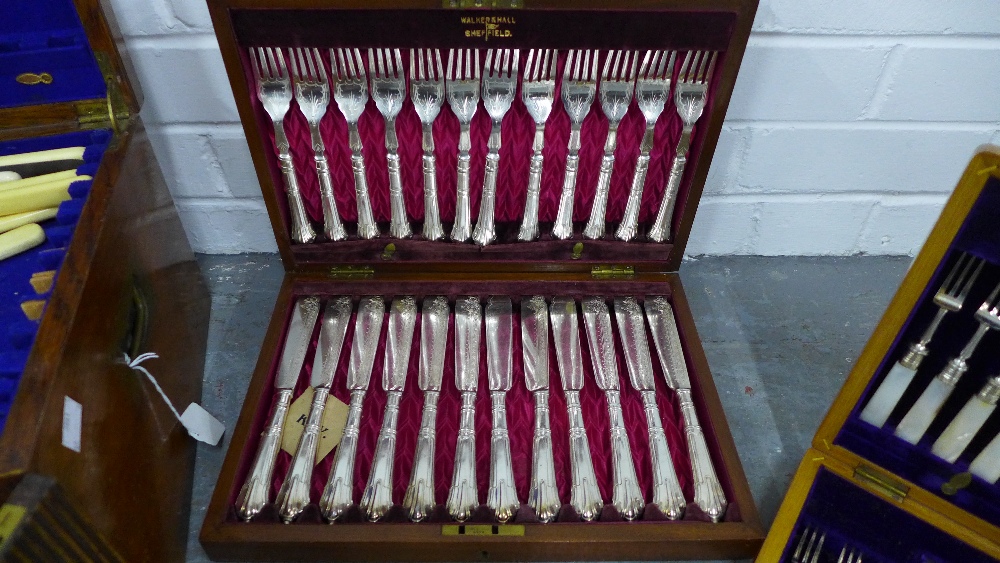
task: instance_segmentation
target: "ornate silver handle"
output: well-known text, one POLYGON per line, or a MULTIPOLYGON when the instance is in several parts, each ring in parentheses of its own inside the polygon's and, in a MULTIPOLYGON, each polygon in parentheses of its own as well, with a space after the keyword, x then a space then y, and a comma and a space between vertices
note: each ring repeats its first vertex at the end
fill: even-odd
POLYGON ((673 162, 659 210, 649 233, 650 240, 657 242, 669 241, 672 237, 671 233, 672 221, 679 188, 686 164, 687 157, 679 152, 673 162))
POLYGON ((463 391, 460 418, 460 426, 455 453, 453 477, 447 501, 447 508, 451 516, 456 520, 461 522, 467 520, 478 505, 475 457, 475 393, 463 391))
POLYGON ((274 121, 274 128, 279 160, 286 185, 286 193, 288 198, 290 214, 292 219, 291 236, 294 241, 300 243, 309 243, 313 241, 316 235, 312 228, 306 213, 292 158, 289 151, 289 144, 281 121, 274 121))
POLYGON ((353 477, 361 414, 365 391, 361 390, 356 390, 351 392, 351 401, 344 433, 336 451, 330 476, 320 500, 320 508, 323 515, 327 520, 332 521, 337 519, 344 515, 353 504, 353 477))
POLYGON ((548 391, 544 390, 534 391, 535 405, 535 423, 534 430, 532 474, 528 503, 535 511, 541 523, 548 523, 555 519, 561 506, 556 484, 548 402, 548 391))
POLYGON ((639 211, 650 159, 650 152, 653 143, 655 130, 655 120, 651 123, 647 122, 645 133, 641 145, 640 155, 637 161, 623 218, 616 233, 617 238, 624 241, 630 241, 636 237, 639 211))
POLYGON ((395 458, 396 428, 402 391, 388 391, 383 421, 379 435, 368 482, 362 496, 361 505, 366 517, 373 522, 380 520, 392 506, 392 491, 393 465, 395 458))
POLYGON ((639 517, 643 510, 645 502, 641 491, 639 487, 626 428, 624 423, 620 400, 620 392, 608 389, 605 394, 607 400, 609 417, 609 427, 611 440, 613 473, 614 477, 613 504, 625 520, 633 520, 639 517))
POLYGON ((323 412, 329 392, 329 388, 321 387, 316 389, 304 431, 300 438, 293 460, 278 494, 276 503, 279 507, 279 514, 283 521, 288 523, 295 519, 305 508, 310 502, 309 494, 323 412))
POLYGON ((436 170, 436 159, 432 152, 423 155, 424 196, 424 219, 422 235, 425 239, 435 241, 444 237, 444 232, 440 217, 437 193, 436 170))
POLYGON ((611 179, 615 158, 613 154, 605 154, 603 158, 590 217, 583 233, 586 238, 593 239, 599 239, 604 237, 606 208, 611 179))
POLYGON ((387 159, 389 178, 389 186, 391 209, 391 215, 390 234, 396 238, 406 238, 411 237, 412 233, 408 220, 403 193, 399 157, 395 151, 387 155, 387 159))
POLYGON ((379 236, 379 231, 374 219, 370 203, 365 165, 357 123, 349 123, 349 134, 352 153, 352 167, 354 175, 355 188, 357 199, 358 221, 358 237, 365 239, 371 239, 379 236))
POLYGON ((434 488, 434 459, 435 451, 437 403, 439 393, 435 391, 426 391, 424 397, 424 403, 421 425, 418 434, 417 442, 410 482, 403 503, 404 508, 408 511, 410 519, 415 522, 419 522, 427 518, 433 510, 435 505, 434 488))
POLYGON ((535 138, 533 144, 533 155, 530 162, 528 185, 526 191, 526 202, 522 222, 518 236, 518 240, 527 242, 534 240, 539 236, 538 213, 540 190, 543 168, 544 124, 536 125, 535 138))
POLYGON ((579 397, 579 391, 571 390, 564 390, 568 414, 570 441, 572 483, 571 492, 571 504, 584 521, 594 521, 600 514, 603 504, 595 476, 589 443, 585 428, 579 397))
POLYGON ((579 162, 579 157, 577 152, 573 152, 567 157, 565 175, 556 220, 553 229, 553 237, 564 240, 573 237, 573 226, 572 222, 576 179, 579 162))
POLYGON ((317 173, 320 183, 321 196, 324 219, 324 233, 330 241, 339 241, 347 238, 347 233, 340 218, 333 192, 332 181, 328 162, 324 154, 317 152, 315 159, 317 173))
POLYGON ((653 475, 653 492, 652 501, 668 519, 674 520, 682 518, 686 506, 686 502, 676 474, 655 398, 655 390, 641 391, 646 416, 653 475))
POLYGON ((269 422, 261 434, 261 441, 250 473, 237 498, 236 505, 238 516, 246 522, 254 518, 268 502, 272 474, 281 440, 282 430, 292 396, 292 390, 279 390, 277 403, 274 408, 269 422))
POLYGON ((709 517, 714 522, 719 522, 724 515, 728 504, 712 463, 704 435, 698 420, 690 389, 676 389, 682 413, 692 466, 695 492, 694 501, 709 517))
POLYGON ((517 512, 519 505, 515 489, 509 438, 506 419, 505 396, 504 390, 491 393, 492 407, 491 458, 490 484, 487 496, 487 505, 494 510, 497 520, 502 523, 511 520, 517 512))
POLYGON ((457 194, 455 218, 451 236, 452 240, 459 242, 466 242, 471 237, 470 182, 470 155, 471 141, 469 124, 461 124, 457 170, 456 190, 457 194))
POLYGON ((494 225, 496 184, 499 162, 499 154, 491 152, 486 157, 485 175, 479 216, 473 236, 473 240, 482 247, 491 243, 495 238, 495 230, 494 225))

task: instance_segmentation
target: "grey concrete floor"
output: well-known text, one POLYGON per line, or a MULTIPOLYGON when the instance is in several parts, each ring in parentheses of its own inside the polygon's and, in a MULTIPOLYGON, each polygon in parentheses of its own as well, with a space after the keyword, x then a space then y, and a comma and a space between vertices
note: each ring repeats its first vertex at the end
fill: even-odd
MULTIPOLYGON (((820 422, 903 277, 911 259, 892 257, 720 257, 686 261, 681 268, 682 279, 748 480, 764 524, 770 526, 794 472, 820 422)), ((199 256, 199 261, 213 297, 204 385, 203 405, 231 430, 236 422, 284 272, 278 255, 259 254, 234 256, 199 256)), ((228 431, 219 447, 198 444, 187 561, 209 561, 197 539, 229 441, 228 431)))

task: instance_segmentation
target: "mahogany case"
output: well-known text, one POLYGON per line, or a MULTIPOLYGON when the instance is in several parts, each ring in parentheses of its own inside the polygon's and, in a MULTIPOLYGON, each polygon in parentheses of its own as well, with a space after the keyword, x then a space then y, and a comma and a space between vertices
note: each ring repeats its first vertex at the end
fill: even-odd
MULTIPOLYGON (((483 2, 389 1, 377 5, 346 0, 332 2, 209 0, 209 7, 286 273, 219 479, 202 527, 201 542, 213 560, 629 560, 751 557, 759 549, 763 531, 677 274, 756 9, 754 0, 583 2, 483 2), (581 522, 569 513, 552 524, 540 524, 525 503, 532 433, 531 396, 524 389, 519 343, 514 349, 514 387, 507 398, 508 413, 517 491, 523 507, 511 524, 497 525, 480 509, 464 527, 455 526, 441 508, 426 522, 410 523, 399 506, 409 478, 421 401, 416 383, 417 347, 415 341, 399 415, 393 496, 396 506, 381 522, 367 523, 356 508, 343 520, 327 526, 315 505, 330 470, 332 454, 315 466, 311 506, 292 524, 282 525, 272 503, 249 524, 238 519, 234 506, 274 403, 274 380, 293 304, 301 296, 383 296, 446 297, 504 295, 516 300, 538 294, 548 297, 667 295, 676 312, 696 410, 730 508, 720 523, 713 523, 691 503, 692 479, 677 399, 657 370, 657 395, 674 461, 690 507, 683 520, 671 521, 650 509, 640 521, 626 522, 610 507, 610 463, 603 397, 593 382, 588 355, 583 359, 588 381, 581 396, 605 508, 598 522, 581 522), (597 101, 583 125, 572 239, 562 241, 551 236, 566 157, 569 119, 558 100, 546 130, 545 161, 539 210, 542 237, 534 242, 515 242, 522 211, 534 126, 518 96, 504 122, 496 205, 497 241, 489 246, 388 236, 389 204, 383 120, 371 99, 359 122, 374 216, 383 234, 371 241, 356 236, 357 213, 345 119, 333 103, 321 123, 336 201, 349 235, 344 241, 324 240, 318 183, 306 121, 293 101, 284 122, 307 214, 320 237, 307 245, 292 242, 288 204, 271 121, 258 99, 249 47, 316 47, 328 69, 330 48, 395 47, 408 59, 409 48, 519 48, 523 59, 529 48, 559 48, 559 77, 566 49, 674 49, 681 52, 673 76, 676 81, 683 53, 699 49, 718 52, 703 118, 696 124, 672 226, 675 237, 668 243, 616 241, 610 233, 621 218, 645 123, 635 103, 622 121, 608 204, 608 236, 585 240, 580 233, 590 209, 608 125, 597 101)), ((420 124, 408 100, 397 120, 403 194, 415 234, 423 217, 420 124)), ((670 99, 657 127, 639 225, 645 234, 656 212, 682 125, 670 99)), ((453 382, 453 346, 449 346, 438 416, 435 499, 442 504, 450 482, 459 403, 453 382)), ((440 213, 447 233, 455 215, 456 120, 446 102, 434 126, 440 213)), ((382 359, 378 353, 364 407, 354 479, 354 499, 357 503, 368 476, 386 395, 379 386, 382 359)), ((551 408, 560 498, 569 507, 565 412, 554 355, 550 352, 551 408)), ((623 378, 622 399, 638 475, 649 501, 649 462, 641 403, 623 378)), ((490 121, 481 107, 472 121, 471 210, 476 221, 490 121)), ((489 395, 483 383, 477 396, 477 482, 481 500, 489 471, 489 395)), ((352 336, 350 329, 330 395, 346 400, 345 374, 352 336)), ((279 452, 271 489, 272 501, 290 462, 290 455, 279 452)), ((304 363, 309 367, 318 337, 314 334, 304 363)), ((302 394, 309 377, 301 375, 293 395, 302 394)), ((618 373, 627 373, 619 353, 618 373)))

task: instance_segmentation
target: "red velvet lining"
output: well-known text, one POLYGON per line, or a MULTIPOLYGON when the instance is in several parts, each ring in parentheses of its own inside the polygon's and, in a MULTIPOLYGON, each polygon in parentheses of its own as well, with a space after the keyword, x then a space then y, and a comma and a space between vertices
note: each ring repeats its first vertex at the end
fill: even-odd
MULTIPOLYGON (((423 241, 419 236, 424 212, 420 121, 408 99, 396 121, 404 197, 416 238, 404 243, 408 251, 399 258, 408 261, 435 261, 446 255, 450 261, 519 261, 560 259, 553 251, 550 234, 562 188, 570 124, 560 99, 558 80, 555 106, 546 128, 545 159, 539 207, 543 243, 509 244, 500 255, 455 243, 423 241)), ((325 65, 329 66, 327 47, 339 45, 352 34, 342 21, 324 34, 316 30, 314 21, 295 30, 282 25, 263 33, 247 22, 263 16, 254 10, 236 13, 246 85, 267 147, 273 148, 265 154, 285 226, 289 224, 287 201, 269 119, 258 99, 246 46, 257 44, 307 44, 320 46, 325 65)), ((497 244, 515 243, 524 208, 534 124, 520 99, 520 83, 517 98, 503 121, 501 157, 496 202, 497 244)), ((330 262, 356 253, 371 261, 373 254, 363 251, 374 243, 356 238, 356 201, 345 119, 334 102, 321 123, 338 209, 351 235, 348 241, 327 244, 320 233, 314 245, 293 245, 301 259, 330 262)), ((666 260, 673 246, 653 243, 611 243, 614 231, 623 215, 646 121, 634 101, 619 127, 615 166, 606 211, 608 244, 615 244, 619 259, 666 260)), ((643 48, 717 49, 726 50, 732 22, 724 13, 650 12, 645 15, 667 27, 669 32, 638 40, 643 48), (709 27, 699 43, 676 27, 677 20, 701 15, 709 27)), ((371 99, 359 122, 373 214, 383 234, 380 244, 387 244, 390 213, 383 119, 371 99)), ((640 242, 646 234, 660 204, 682 125, 671 98, 658 122, 640 213, 640 242)), ((582 127, 582 143, 573 217, 578 241, 591 210, 608 124, 597 98, 582 127)), ((446 102, 434 126, 440 216, 448 233, 455 214, 458 123, 446 102)), ((317 234, 322 232, 322 210, 308 127, 294 100, 284 122, 305 204, 317 234)), ((724 51, 717 62, 703 116, 695 127, 675 214, 675 228, 683 213, 705 139, 706 124, 713 107, 725 58, 724 51)), ((471 208, 474 225, 478 216, 490 124, 485 108, 480 107, 472 122, 471 177, 471 208)), ((373 30, 369 45, 399 45, 407 65, 410 44, 391 34, 406 27, 390 20, 387 30, 373 30)), ((502 46, 521 47, 522 70, 532 40, 546 46, 567 44, 567 37, 546 41, 528 33, 530 37, 502 46)), ((592 26, 606 14, 573 11, 573 21, 586 20, 592 26)), ((268 19, 293 18, 283 11, 266 11, 268 19)), ((518 14, 521 23, 543 17, 535 12, 518 14)), ((675 81, 686 51, 680 51, 674 70, 675 81)), ((615 44, 608 47, 638 48, 638 44, 615 44)), ((359 17, 353 12, 339 12, 350 20, 359 17)), ((566 51, 560 51, 559 77, 566 51)), ((316 12, 317 17, 325 21, 326 12, 316 12)), ((308 20, 299 14, 299 25, 308 20)))
MULTIPOLYGON (((417 384, 420 324, 418 319, 410 360, 410 368, 398 420, 393 499, 396 504, 386 521, 407 521, 400 505, 408 483, 424 397, 417 384)), ((508 422, 518 499, 525 503, 529 486, 534 418, 534 398, 524 387, 520 337, 514 339, 514 387, 507 395, 508 422)), ((450 487, 458 428, 459 394, 454 385, 453 318, 450 323, 444 380, 438 406, 435 470, 436 501, 443 505, 450 487)), ((606 402, 593 380, 587 344, 583 345, 583 363, 587 379, 581 397, 598 485, 607 504, 611 502, 612 476, 606 402)), ((570 496, 567 416, 553 346, 550 338, 550 410, 558 490, 565 507, 558 518, 563 521, 578 521, 568 504, 570 496)), ((376 358, 365 403, 355 466, 354 501, 359 501, 367 480, 383 413, 385 394, 380 385, 384 359, 380 353, 376 358)), ((629 428, 635 469, 647 502, 651 495, 651 472, 645 415, 639 394, 631 386, 619 352, 618 359, 625 424, 629 428)), ((657 399, 675 467, 688 501, 693 500, 692 477, 680 413, 674 393, 666 387, 658 362, 653 361, 657 385, 657 399)), ((578 298, 607 291, 607 287, 591 282, 575 285, 570 291, 556 283, 493 283, 471 282, 445 292, 453 304, 457 294, 479 295, 484 303, 490 292, 502 292, 516 299, 535 292, 569 294, 578 298)), ((484 501, 489 477, 491 414, 489 394, 486 382, 486 356, 484 344, 480 356, 480 385, 477 401, 477 474, 480 502, 484 501)), ((295 296, 312 294, 329 295, 338 290, 357 298, 377 289, 418 296, 418 303, 424 295, 442 288, 439 283, 409 282, 391 285, 375 282, 363 290, 304 283, 293 289, 295 296)), ((274 395, 268 390, 258 402, 249 441, 244 445, 236 481, 230 485, 230 505, 234 501, 256 452, 260 434, 273 407, 274 395)), ((693 377, 694 398, 718 474, 731 504, 725 521, 739 521, 739 511, 725 467, 721 464, 720 454, 697 380, 693 377)), ((311 494, 313 502, 299 521, 321 522, 316 504, 328 477, 334 455, 329 455, 315 468, 311 494)), ((349 352, 353 337, 353 317, 331 393, 347 403, 350 399, 345 384, 349 352)), ((614 293, 643 295, 649 292, 664 293, 664 284, 626 282, 614 293)), ((270 492, 274 499, 290 463, 290 456, 283 452, 279 455, 270 492)), ((318 333, 317 329, 294 394, 297 398, 307 386, 318 333)), ((255 522, 277 522, 276 510, 270 505, 255 522)), ((534 513, 523 504, 516 521, 534 522, 534 513)), ((474 514, 473 521, 491 521, 492 513, 484 506, 474 514)), ((708 520, 697 508, 689 507, 685 521, 708 520)), ((643 520, 664 520, 658 510, 648 504, 643 520)), ((621 519, 609 504, 600 518, 605 522, 621 519)), ((448 521, 444 508, 440 505, 430 521, 448 521)), ((277 369, 277 353, 268 376, 267 390, 271 388, 277 369)), ((360 511, 356 506, 345 521, 362 522, 360 511)), ((386 336, 384 324, 379 347, 384 348, 386 336)), ((515 306, 515 329, 521 321, 515 306)), ((230 510, 230 520, 235 520, 235 512, 230 510)))

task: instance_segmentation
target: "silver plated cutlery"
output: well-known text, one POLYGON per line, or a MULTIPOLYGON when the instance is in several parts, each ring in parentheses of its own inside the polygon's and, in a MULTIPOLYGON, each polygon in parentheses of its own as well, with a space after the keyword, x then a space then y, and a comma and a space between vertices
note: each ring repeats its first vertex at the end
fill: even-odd
POLYGON ((641 516, 645 503, 642 492, 639 487, 621 405, 619 375, 617 370, 613 331, 609 311, 603 297, 589 297, 582 300, 583 315, 589 349, 597 385, 605 394, 608 412, 610 439, 612 452, 613 486, 612 503, 625 520, 633 520, 641 516))
POLYGON ((299 298, 293 306, 290 320, 274 386, 277 397, 269 421, 261 434, 261 439, 255 459, 247 479, 236 500, 236 510, 241 519, 248 521, 255 517, 270 500, 272 474, 280 445, 283 428, 294 388, 302 368, 311 336, 319 314, 319 298, 310 296, 299 298))
POLYGON ((471 121, 478 107, 480 92, 480 79, 481 73, 478 49, 451 49, 449 53, 446 76, 447 97, 450 106, 460 125, 458 152, 456 190, 457 194, 455 217, 451 235, 452 240, 458 242, 468 241, 471 235, 470 167, 471 163, 471 121))
POLYGON ((565 63, 561 94, 565 110, 570 117, 571 127, 565 173, 557 214, 552 234, 555 238, 563 240, 573 237, 573 212, 581 139, 581 132, 583 121, 590 111, 596 94, 598 55, 597 50, 570 50, 565 63))
POLYGON ((295 99, 309 126, 315 165, 320 186, 321 201, 324 219, 324 233, 328 240, 339 241, 347 238, 347 233, 341 220, 333 192, 333 186, 323 138, 320 129, 320 123, 327 111, 330 101, 330 92, 327 73, 318 49, 295 48, 289 51, 293 82, 295 87, 295 99))
POLYGON ((497 520, 503 523, 512 519, 520 506, 515 488, 508 430, 505 397, 513 382, 513 307, 510 297, 489 297, 486 309, 486 342, 488 378, 492 407, 491 455, 489 488, 487 494, 487 504, 494 512, 497 520))
POLYGON ((632 241, 638 235, 638 217, 650 160, 650 153, 653 147, 656 124, 664 109, 669 96, 672 73, 676 55, 676 51, 647 51, 640 66, 635 89, 635 95, 639 107, 644 116, 646 126, 623 218, 616 233, 617 238, 624 241, 632 241))
POLYGON ((561 506, 556 483, 549 411, 549 330, 548 307, 543 296, 536 296, 521 300, 521 319, 523 366, 526 388, 534 395, 535 411, 531 482, 527 502, 542 523, 548 523, 555 519, 561 506))
POLYGON ((690 379, 672 306, 665 296, 646 297, 645 310, 664 376, 669 387, 675 391, 680 405, 692 466, 695 496, 694 501, 713 522, 719 522, 725 514, 728 503, 714 468, 704 435, 699 422, 693 401, 690 379))
POLYGON ((427 518, 435 507, 434 465, 436 434, 437 404, 442 385, 449 319, 449 305, 445 296, 425 297, 422 306, 418 384, 424 394, 424 402, 410 482, 404 498, 403 505, 411 520, 418 522, 427 518))
POLYGON ((488 146, 483 187, 479 215, 472 239, 481 246, 486 246, 495 240, 495 211, 496 189, 500 158, 502 120, 509 110, 516 95, 520 53, 518 49, 491 49, 486 52, 485 73, 482 79, 482 97, 484 106, 491 119, 492 125, 488 146))
POLYGON ((331 70, 331 81, 333 88, 333 96, 348 125, 350 149, 356 196, 358 219, 358 236, 362 239, 371 239, 379 236, 379 231, 373 216, 370 200, 361 138, 358 126, 358 121, 364 110, 368 100, 368 83, 363 59, 360 50, 339 48, 330 50, 331 70))
POLYGON ((441 223, 437 192, 436 161, 434 146, 433 125, 439 114, 445 97, 444 71, 439 49, 411 49, 409 70, 411 99, 422 125, 422 163, 424 183, 424 215, 422 235, 425 239, 435 241, 444 238, 444 231, 441 223))
POLYGON ((257 85, 258 97, 272 121, 278 155, 284 179, 291 219, 291 238, 296 243, 311 243, 316 236, 311 226, 306 212, 283 123, 285 116, 288 112, 293 95, 289 74, 281 50, 270 47, 249 48, 250 59, 257 85))
POLYGON ((626 365, 632 385, 641 395, 647 421, 649 444, 653 476, 653 490, 652 501, 667 518, 674 520, 682 517, 687 505, 675 471, 657 403, 653 368, 646 335, 643 312, 634 296, 614 298, 614 307, 626 365))
POLYGON ((522 100, 535 124, 535 133, 532 145, 532 155, 529 171, 525 208, 517 240, 526 242, 537 239, 539 235, 538 212, 543 166, 543 153, 546 123, 553 109, 554 101, 556 66, 558 59, 558 51, 554 49, 533 49, 528 52, 522 83, 522 100))
POLYGON ((475 455, 475 399, 478 388, 479 366, 480 335, 482 328, 482 307, 477 297, 459 297, 455 306, 455 383, 461 394, 460 426, 455 451, 453 477, 446 505, 449 513, 454 519, 460 522, 467 520, 479 504, 477 486, 475 455))
POLYGON ((607 53, 599 88, 599 96, 602 109, 609 122, 609 129, 605 143, 602 161, 590 217, 583 233, 587 239, 601 239, 605 233, 605 218, 611 178, 614 166, 618 127, 631 104, 636 76, 637 53, 619 50, 607 53))
POLYGON ((687 161, 687 156, 694 125, 700 119, 706 103, 708 86, 716 61, 717 53, 713 51, 689 51, 684 58, 675 90, 674 99, 676 109, 683 122, 683 129, 677 145, 673 162, 659 210, 649 233, 649 239, 657 243, 672 240, 672 222, 680 184, 687 161))
POLYGON ((346 385, 351 394, 351 398, 347 421, 341 441, 336 450, 330 475, 320 500, 320 508, 323 515, 327 520, 332 521, 341 518, 354 503, 353 498, 354 468, 363 404, 368 387, 381 332, 385 310, 384 298, 378 296, 366 296, 360 300, 355 325, 346 385))
POLYGON ((351 300, 347 297, 335 297, 325 304, 319 338, 310 376, 310 385, 314 393, 308 417, 290 466, 278 494, 276 502, 281 519, 286 523, 295 519, 311 501, 309 495, 323 415, 330 390, 338 365, 352 310, 351 300))
POLYGON ((571 504, 583 520, 592 521, 598 518, 604 504, 597 483, 579 395, 584 385, 584 377, 577 311, 575 300, 570 297, 555 297, 549 310, 558 366, 568 411, 571 472, 571 504))
POLYGON ((362 510, 369 521, 378 521, 388 512, 392 505, 393 466, 395 459, 396 429, 400 403, 405 385, 417 313, 416 303, 413 297, 396 297, 391 303, 388 324, 382 385, 386 395, 382 427, 379 434, 367 485, 362 495, 361 504, 362 510))
POLYGON ((372 97, 385 121, 385 144, 387 152, 387 161, 391 212, 390 235, 396 238, 409 238, 412 233, 409 223, 403 194, 396 128, 396 119, 407 96, 405 74, 399 49, 368 49, 368 55, 372 97))

